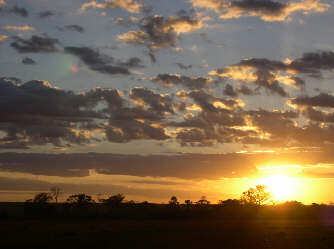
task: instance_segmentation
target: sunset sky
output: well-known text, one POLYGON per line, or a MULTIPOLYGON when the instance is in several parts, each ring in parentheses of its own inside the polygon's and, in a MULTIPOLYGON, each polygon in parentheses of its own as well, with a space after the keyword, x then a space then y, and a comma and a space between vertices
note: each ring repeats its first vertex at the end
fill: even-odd
POLYGON ((70 194, 84 192, 94 196, 123 193, 128 200, 166 202, 174 194, 182 201, 186 199, 197 200, 204 196, 212 202, 230 198, 239 198, 243 191, 258 184, 267 185, 277 201, 296 200, 306 203, 334 203, 334 147, 334 8, 331 0, 67 0, 0 0, 0 201, 24 201, 38 192, 47 191, 53 186, 61 187, 63 200, 70 194))

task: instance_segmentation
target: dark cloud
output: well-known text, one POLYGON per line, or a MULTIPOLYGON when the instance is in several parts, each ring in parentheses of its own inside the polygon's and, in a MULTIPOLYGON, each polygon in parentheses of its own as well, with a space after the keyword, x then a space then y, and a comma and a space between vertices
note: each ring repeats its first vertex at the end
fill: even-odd
POLYGON ((317 52, 312 52, 306 53, 300 58, 292 61, 288 66, 289 69, 292 70, 296 71, 298 73, 304 73, 316 78, 321 78, 322 75, 321 70, 333 70, 334 68, 334 52, 330 51, 319 51, 317 52))
POLYGON ((2 153, 0 157, 0 169, 6 171, 30 173, 38 175, 57 176, 76 176, 81 177, 89 175, 89 170, 94 169, 100 174, 121 175, 141 176, 164 177, 174 177, 186 179, 218 179, 222 177, 242 177, 256 171, 255 166, 242 156, 236 154, 218 155, 193 154, 177 155, 152 155, 148 156, 132 155, 106 154, 86 153, 88 154, 56 154, 2 153))
MULTIPOLYGON (((249 82, 253 83, 260 87, 265 89, 274 94, 277 94, 283 97, 287 97, 288 95, 282 85, 291 86, 295 87, 297 89, 304 89, 305 81, 295 74, 312 74, 312 77, 321 76, 321 69, 331 70, 334 64, 332 66, 331 56, 332 56, 330 52, 321 52, 317 53, 313 53, 305 54, 302 58, 290 61, 283 62, 261 58, 255 58, 243 60, 236 64, 210 72, 211 75, 216 75, 227 79, 238 80, 248 83, 249 82)), ((244 87, 240 93, 247 92, 244 87)))
POLYGON ((121 61, 118 62, 118 65, 123 67, 134 68, 140 68, 145 66, 141 63, 143 63, 141 59, 137 57, 132 57, 127 60, 123 62, 121 61))
MULTIPOLYGON (((97 50, 87 47, 65 47, 64 50, 68 53, 78 57, 92 70, 107 74, 126 74, 124 75, 130 74, 130 73, 129 69, 123 65, 120 66, 116 64, 116 62, 114 58, 108 55, 102 54, 97 50)), ((128 63, 129 64, 125 65, 126 66, 134 66, 128 63)), ((135 63, 136 61, 138 65, 138 62, 135 58, 135 63)))
POLYGON ((52 52, 57 52, 58 50, 56 46, 59 42, 57 39, 44 36, 33 35, 30 39, 24 39, 17 36, 13 38, 15 41, 10 44, 11 46, 12 47, 20 53, 31 53, 52 52))
POLYGON ((52 87, 48 82, 42 81, 30 81, 23 84, 18 84, 6 78, 1 78, 0 83, 0 94, 1 98, 0 117, 0 129, 4 134, 0 139, 0 144, 2 148, 26 148, 32 145, 37 145, 52 144, 56 146, 63 146, 67 147, 71 144, 82 144, 97 141, 91 130, 102 127, 96 120, 105 120, 106 118, 102 111, 93 110, 99 103, 105 101, 111 106, 114 104, 119 104, 119 100, 115 103, 116 95, 112 90, 93 89, 85 94, 75 94, 71 92, 52 87))
POLYGON ((0 13, 7 13, 19 15, 23 17, 28 17, 29 15, 28 11, 24 8, 23 7, 19 7, 15 5, 16 6, 10 7, 8 6, 0 7, 0 13))
POLYGON ((312 13, 319 13, 324 12, 328 10, 330 6, 329 4, 321 3, 321 0, 302 0, 298 2, 291 1, 289 2, 283 2, 268 0, 199 0, 189 0, 196 7, 212 9, 216 11, 221 13, 220 18, 225 19, 239 18, 246 16, 256 16, 260 18, 265 21, 284 21, 289 20, 291 15, 297 12, 301 12, 306 15, 312 13))
POLYGON ((63 30, 64 28, 64 30, 73 31, 81 33, 85 32, 85 30, 82 26, 74 24, 72 25, 68 25, 64 26, 63 30))
POLYGON ((130 92, 130 98, 135 101, 140 105, 145 106, 149 106, 149 111, 153 111, 153 112, 162 114, 167 113, 174 113, 173 108, 173 102, 172 98, 168 95, 159 94, 149 89, 141 87, 135 87, 137 88, 132 88, 130 92))
POLYGON ((284 88, 280 85, 292 86, 298 89, 304 89, 305 81, 298 76, 302 74, 316 78, 322 78, 322 71, 325 70, 330 71, 334 69, 334 53, 330 51, 320 51, 316 52, 305 53, 302 57, 294 60, 288 60, 284 62, 266 59, 264 58, 255 58, 243 60, 236 64, 210 72, 210 74, 229 79, 254 83, 260 87, 268 90, 272 93, 277 94, 283 97, 287 97, 288 95, 284 88), (286 74, 282 74, 283 71, 286 74))
POLYGON ((48 10, 40 12, 39 11, 38 16, 41 18, 47 18, 55 15, 56 14, 52 11, 48 10))
POLYGON ((240 132, 231 127, 236 126, 241 126, 245 125, 244 113, 241 108, 241 104, 240 100, 218 98, 213 96, 202 90, 194 90, 189 92, 183 92, 179 93, 180 97, 193 100, 195 104, 188 107, 186 105, 185 109, 193 109, 198 110, 197 115, 185 115, 183 121, 177 122, 169 122, 168 125, 179 128, 177 133, 176 138, 181 145, 188 146, 211 146, 217 143, 227 143, 236 141, 239 136, 247 136, 246 132, 240 132))
POLYGON ((159 74, 155 77, 151 78, 151 81, 162 84, 166 86, 180 86, 185 87, 189 89, 200 89, 208 87, 209 84, 213 81, 211 78, 205 77, 193 77, 183 76, 176 74, 159 74))
POLYGON ((36 64, 36 60, 35 62, 32 58, 26 57, 22 59, 22 64, 31 65, 32 65, 36 64))
POLYGON ((173 16, 166 18, 162 16, 155 15, 155 16, 146 17, 141 20, 139 26, 139 30, 133 30, 126 33, 118 36, 119 39, 125 43, 130 45, 141 46, 145 46, 149 49, 152 62, 155 62, 155 57, 153 53, 154 50, 170 47, 176 47, 176 43, 180 38, 179 34, 190 32, 194 30, 199 29, 203 26, 203 22, 198 19, 192 18, 189 16, 184 15, 178 16, 173 16))
POLYGON ((232 85, 228 84, 226 84, 224 89, 223 92, 224 95, 232 97, 237 97, 238 95, 238 94, 234 89, 232 85))
POLYGON ((331 95, 326 93, 320 93, 319 95, 311 97, 307 96, 303 96, 295 98, 289 101, 293 104, 301 106, 320 107, 326 107, 333 108, 334 106, 334 96, 331 95))
POLYGON ((192 69, 192 65, 186 65, 182 63, 175 63, 180 69, 185 70, 192 69))

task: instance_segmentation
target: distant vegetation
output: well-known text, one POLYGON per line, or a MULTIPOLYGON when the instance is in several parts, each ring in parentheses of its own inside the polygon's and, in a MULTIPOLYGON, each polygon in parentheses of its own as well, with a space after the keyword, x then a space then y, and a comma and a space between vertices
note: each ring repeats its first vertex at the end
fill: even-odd
POLYGON ((204 195, 198 201, 186 200, 181 204, 176 196, 172 196, 167 204, 162 204, 150 203, 146 201, 142 202, 136 202, 132 200, 127 200, 123 194, 112 195, 106 198, 99 198, 95 200, 89 195, 82 193, 72 195, 68 197, 64 203, 59 203, 58 199, 61 193, 60 188, 52 188, 50 192, 45 192, 36 194, 33 199, 28 200, 22 204, 8 204, 4 203, 0 204, 0 217, 5 218, 21 216, 20 217, 38 218, 49 217, 95 217, 124 218, 154 219, 167 218, 192 218, 215 217, 226 219, 272 219, 287 218, 300 219, 305 218, 310 219, 315 218, 319 218, 325 214, 331 219, 334 218, 334 206, 321 204, 304 205, 303 203, 296 201, 290 201, 280 204, 274 204, 270 193, 266 191, 266 186, 259 185, 244 192, 239 199, 218 200, 218 204, 211 204, 204 195))

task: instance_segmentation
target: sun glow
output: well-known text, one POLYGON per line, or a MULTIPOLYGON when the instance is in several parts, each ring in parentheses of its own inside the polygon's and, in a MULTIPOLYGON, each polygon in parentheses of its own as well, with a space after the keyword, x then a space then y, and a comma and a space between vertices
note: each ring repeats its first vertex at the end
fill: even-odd
POLYGON ((268 165, 259 168, 260 176, 254 181, 258 185, 263 185, 267 186, 269 192, 271 192, 273 201, 276 202, 282 202, 292 200, 298 200, 305 199, 304 192, 306 187, 303 181, 301 166, 299 165, 291 165, 275 164, 268 165))
POLYGON ((274 201, 277 202, 285 201, 290 200, 294 200, 298 198, 298 194, 300 190, 300 184, 298 178, 291 177, 283 175, 273 175, 260 179, 258 182, 259 185, 264 185, 268 187, 268 190, 272 195, 274 201))

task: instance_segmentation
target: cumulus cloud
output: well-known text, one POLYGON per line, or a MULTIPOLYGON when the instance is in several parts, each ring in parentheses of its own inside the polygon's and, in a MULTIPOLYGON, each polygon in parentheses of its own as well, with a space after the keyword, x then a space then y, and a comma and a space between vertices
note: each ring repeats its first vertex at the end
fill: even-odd
POLYGON ((120 8, 127 11, 131 13, 138 13, 142 11, 144 7, 143 5, 135 1, 131 0, 106 0, 102 3, 100 3, 96 1, 93 1, 85 3, 82 5, 79 11, 82 12, 86 11, 87 8, 108 8, 106 7, 113 8, 120 8))
POLYGON ((154 15, 156 16, 147 17, 142 20, 139 30, 134 31, 134 30, 128 32, 124 34, 119 35, 118 38, 125 43, 131 45, 142 45, 146 46, 150 49, 159 49, 169 47, 175 47, 180 34, 190 32, 199 29, 203 27, 203 20, 197 19, 193 19, 190 17, 185 15, 181 16, 173 16, 166 18, 162 16, 154 15))
POLYGON ((208 87, 210 83, 214 82, 211 78, 207 77, 193 77, 183 76, 176 74, 159 74, 155 77, 151 77, 151 81, 162 84, 169 87, 174 86, 179 86, 184 87, 190 89, 200 89, 208 87))
POLYGON ((16 146, 24 148, 29 145, 53 144, 56 146, 73 143, 79 144, 89 142, 90 138, 90 134, 89 130, 81 129, 80 126, 89 125, 93 126, 94 118, 102 118, 100 114, 91 110, 91 107, 97 104, 98 100, 84 95, 79 95, 52 87, 49 82, 41 81, 30 81, 23 84, 16 83, 9 79, 2 78, 0 82, 0 92, 2 103, 0 110, 1 115, 0 122, 0 130, 6 134, 0 138, 0 143, 2 147, 11 147, 16 146))
POLYGON ((298 76, 302 74, 315 78, 322 78, 322 71, 326 70, 329 71, 334 69, 334 53, 331 51, 319 51, 317 52, 311 52, 303 54, 303 56, 294 60, 276 61, 263 58, 252 58, 243 60, 236 64, 223 68, 211 71, 210 74, 229 79, 241 81, 247 83, 254 83, 257 85, 283 97, 287 97, 288 95, 282 85, 294 87, 298 89, 303 89, 305 83, 303 79, 298 76))
POLYGON ((220 18, 224 19, 228 19, 237 18, 248 16, 255 16, 260 18, 265 21, 288 21, 294 13, 302 13, 306 15, 314 13, 321 13, 327 11, 331 5, 324 3, 322 3, 321 0, 311 0, 291 1, 287 3, 282 3, 277 1, 267 0, 207 0, 189 0, 195 7, 206 8, 214 10, 219 13, 221 13, 220 18))
POLYGON ((35 30, 35 28, 31 26, 27 25, 19 26, 13 26, 9 25, 2 28, 5 30, 21 31, 31 31, 35 30))
POLYGON ((48 37, 44 36, 33 35, 30 39, 24 39, 20 37, 16 36, 14 38, 15 41, 10 44, 11 46, 12 47, 20 53, 31 53, 52 52, 57 52, 58 50, 57 46, 59 43, 58 39, 48 37))
POLYGON ((289 86, 293 86, 299 88, 304 85, 304 81, 297 77, 293 75, 288 76, 281 74, 281 71, 288 71, 290 66, 282 62, 278 61, 274 61, 266 59, 254 58, 250 59, 242 60, 240 63, 232 65, 222 69, 218 69, 210 72, 211 75, 215 75, 233 80, 237 80, 248 83, 250 82, 256 84, 260 87, 267 89, 271 92, 279 95, 283 97, 289 96, 281 85, 282 84, 289 86))

